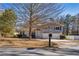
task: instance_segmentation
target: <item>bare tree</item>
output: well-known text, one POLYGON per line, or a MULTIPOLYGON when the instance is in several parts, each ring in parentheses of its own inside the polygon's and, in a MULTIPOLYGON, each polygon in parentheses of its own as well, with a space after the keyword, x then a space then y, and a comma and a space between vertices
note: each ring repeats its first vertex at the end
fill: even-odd
POLYGON ((33 22, 37 20, 45 20, 49 18, 53 18, 58 16, 63 10, 63 7, 61 7, 61 4, 51 3, 53 4, 49 3, 45 3, 47 4, 41 3, 29 3, 23 4, 25 3, 19 4, 21 3, 17 4, 12 4, 14 9, 16 10, 17 14, 22 21, 23 19, 28 20, 29 24, 29 39, 33 38, 31 37, 32 31, 33 22))

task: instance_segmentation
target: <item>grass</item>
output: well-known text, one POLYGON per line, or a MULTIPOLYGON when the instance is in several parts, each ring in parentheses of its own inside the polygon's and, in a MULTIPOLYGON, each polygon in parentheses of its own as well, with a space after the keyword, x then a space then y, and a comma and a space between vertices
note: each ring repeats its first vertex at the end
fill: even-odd
MULTIPOLYGON (((22 40, 24 39, 20 40, 22 39, 12 38, 3 38, 5 39, 1 39, 0 42, 0 47, 10 47, 23 48, 37 48, 48 47, 48 41, 41 41, 33 39, 34 40, 22 40)), ((51 45, 52 47, 57 48, 58 46, 56 43, 52 42, 51 45)))
MULTIPOLYGON (((22 48, 39 48, 48 47, 48 41, 43 41, 39 39, 40 40, 32 39, 33 40, 24 39, 20 38, 22 39, 18 38, 0 38, 0 47, 9 47, 22 48)), ((55 41, 51 42, 51 47, 57 48, 60 47, 64 48, 74 46, 79 46, 79 40, 55 40, 57 41, 53 40, 55 41)))

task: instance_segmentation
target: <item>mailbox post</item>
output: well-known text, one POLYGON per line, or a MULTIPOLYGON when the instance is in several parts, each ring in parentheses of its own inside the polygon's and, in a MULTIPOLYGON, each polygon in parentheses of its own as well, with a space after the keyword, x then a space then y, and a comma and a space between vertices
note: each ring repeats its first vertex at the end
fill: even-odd
POLYGON ((50 32, 49 37, 49 47, 51 47, 51 42, 52 34, 50 32))

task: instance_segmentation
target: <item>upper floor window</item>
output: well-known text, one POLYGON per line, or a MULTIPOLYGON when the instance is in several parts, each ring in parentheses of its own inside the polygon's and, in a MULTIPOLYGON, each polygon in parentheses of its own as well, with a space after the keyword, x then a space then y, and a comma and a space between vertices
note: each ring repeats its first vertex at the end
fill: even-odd
POLYGON ((61 27, 55 27, 55 30, 61 30, 61 27))

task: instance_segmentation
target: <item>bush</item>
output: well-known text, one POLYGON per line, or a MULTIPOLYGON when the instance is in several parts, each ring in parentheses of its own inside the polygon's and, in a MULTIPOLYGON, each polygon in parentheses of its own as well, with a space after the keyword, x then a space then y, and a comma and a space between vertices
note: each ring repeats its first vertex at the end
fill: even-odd
POLYGON ((60 39, 65 39, 65 36, 64 35, 60 35, 60 39))
POLYGON ((14 36, 8 33, 2 33, 2 37, 5 37, 10 38, 14 36))

